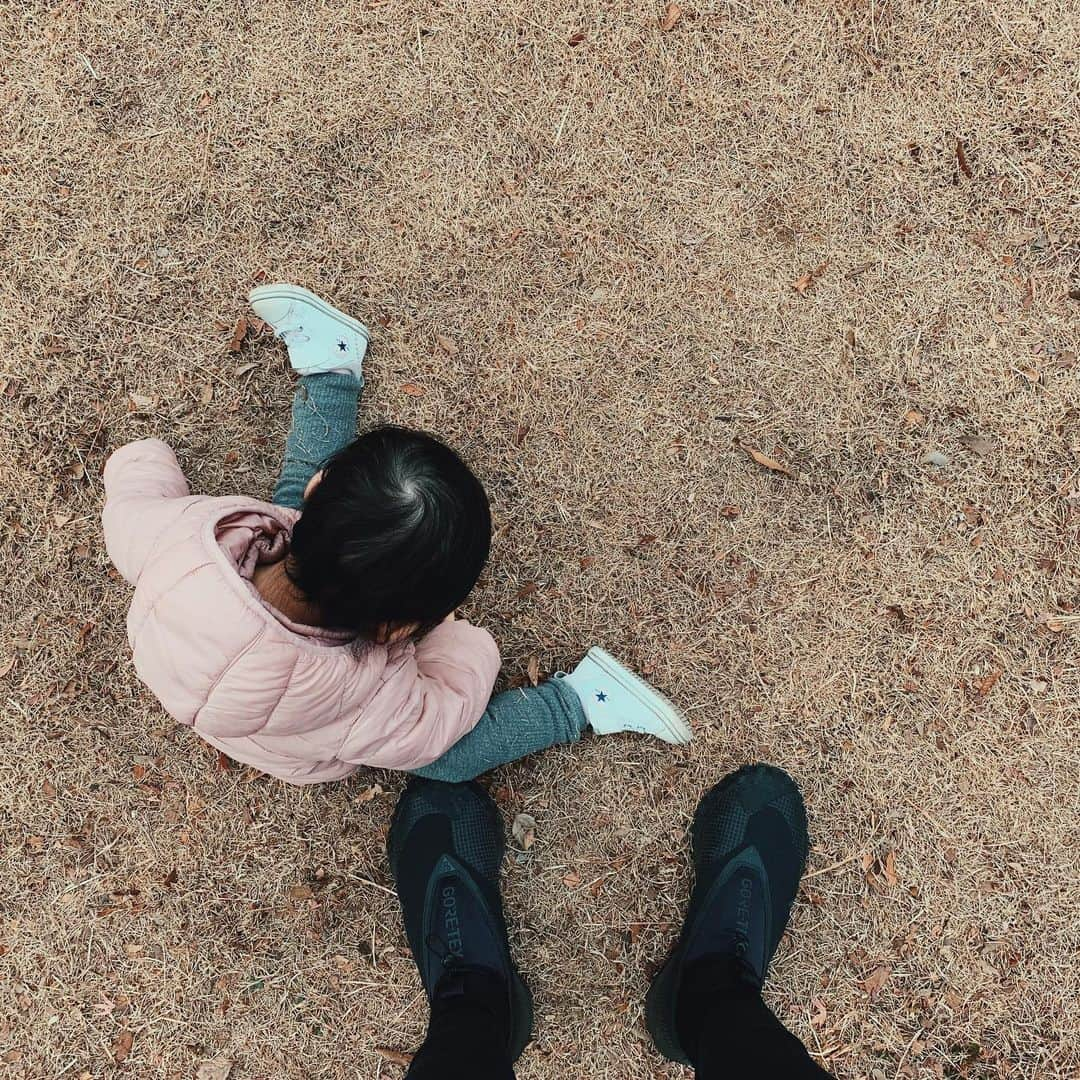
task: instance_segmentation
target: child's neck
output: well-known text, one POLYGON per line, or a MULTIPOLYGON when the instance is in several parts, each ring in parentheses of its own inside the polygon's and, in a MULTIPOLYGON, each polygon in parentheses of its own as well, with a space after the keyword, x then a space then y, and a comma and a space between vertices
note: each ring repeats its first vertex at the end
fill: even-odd
POLYGON ((276 562, 259 565, 255 569, 252 580, 257 590, 264 601, 295 623, 311 626, 321 626, 320 613, 317 606, 311 603, 289 578, 286 572, 286 560, 282 559, 276 562))

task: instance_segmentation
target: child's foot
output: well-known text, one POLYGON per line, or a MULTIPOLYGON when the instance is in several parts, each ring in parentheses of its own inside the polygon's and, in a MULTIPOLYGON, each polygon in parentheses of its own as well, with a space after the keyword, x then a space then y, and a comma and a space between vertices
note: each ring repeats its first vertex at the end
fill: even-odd
POLYGON ((692 734, 689 724, 671 702, 600 647, 593 647, 574 671, 562 677, 577 693, 582 703, 589 726, 599 735, 630 732, 652 735, 668 743, 685 744, 691 740, 692 734))
POLYGON ((366 327, 302 287, 280 283, 256 287, 249 294, 249 300, 255 313, 268 324, 286 345, 292 368, 302 375, 331 372, 348 372, 362 382, 362 364, 370 336, 366 327))
POLYGON ((795 782, 779 768, 761 764, 741 768, 725 777, 700 800, 691 830, 695 881, 680 939, 651 986, 646 1002, 646 1022, 659 1051, 670 1059, 688 1064, 694 1055, 691 1043, 708 1000, 717 992, 757 994, 787 923, 805 863, 809 846, 805 806, 795 782))
POLYGON ((388 838, 388 856, 395 881, 408 941, 433 1013, 467 1002, 489 1013, 493 1025, 504 1034, 511 1059, 516 1060, 532 1034, 532 999, 511 958, 499 891, 499 872, 504 850, 504 832, 499 813, 492 799, 476 783, 454 784, 413 777, 397 804, 388 838))

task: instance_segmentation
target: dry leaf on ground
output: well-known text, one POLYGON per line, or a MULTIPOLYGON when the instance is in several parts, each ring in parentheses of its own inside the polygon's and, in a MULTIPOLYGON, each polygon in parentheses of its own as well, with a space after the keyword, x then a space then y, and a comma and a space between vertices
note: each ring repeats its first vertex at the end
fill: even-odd
POLYGON ((790 477, 794 477, 794 472, 790 467, 763 453, 750 445, 739 442, 738 447, 751 457, 758 464, 772 471, 781 473, 790 477))
POLYGON ((435 339, 437 344, 444 352, 451 356, 456 355, 459 351, 458 347, 454 340, 444 335, 437 334, 435 339))
POLYGON ((293 899, 311 899, 314 895, 314 891, 309 885, 294 885, 287 888, 287 895, 293 899))
POLYGON ((828 267, 828 261, 825 261, 813 270, 806 272, 794 281, 791 286, 800 296, 805 295, 806 291, 818 280, 828 267))
POLYGON ((883 869, 886 880, 889 886, 895 887, 899 880, 896 871, 896 861, 895 852, 891 850, 886 853, 883 865, 883 869))
POLYGON ((112 1054, 114 1059, 118 1064, 124 1062, 132 1049, 134 1037, 130 1031, 122 1030, 116 1037, 112 1044, 112 1054))
POLYGON ((241 315, 237 320, 234 326, 232 336, 228 346, 230 352, 239 352, 248 330, 248 322, 246 316, 241 315))
POLYGON ((385 1047, 376 1047, 375 1052, 386 1061, 400 1066, 406 1068, 411 1065, 414 1055, 409 1053, 399 1051, 385 1047))
POLYGON ((955 153, 959 167, 967 178, 973 178, 973 172, 968 161, 963 141, 957 137, 955 144, 955 153))
POLYGON ((409 382, 401 385, 400 389, 405 394, 409 396, 419 397, 425 394, 425 389, 416 383, 409 382))
POLYGON ((996 445, 995 441, 987 437, 975 435, 966 435, 960 437, 959 442, 967 449, 979 456, 986 456, 994 451, 996 445))
POLYGON ((231 1060, 220 1058, 203 1061, 199 1066, 196 1073, 195 1080, 228 1080, 233 1064, 231 1060))
POLYGON ((865 979, 861 982, 862 987, 866 993, 872 997, 876 995, 881 989, 892 973, 892 968, 887 965, 880 965, 865 979))
POLYGON ((669 3, 660 21, 660 29, 665 32, 671 31, 681 19, 683 14, 683 10, 677 3, 669 3))
POLYGON ((540 662, 539 657, 535 655, 531 655, 528 660, 527 665, 527 675, 532 686, 537 686, 540 678, 540 662))

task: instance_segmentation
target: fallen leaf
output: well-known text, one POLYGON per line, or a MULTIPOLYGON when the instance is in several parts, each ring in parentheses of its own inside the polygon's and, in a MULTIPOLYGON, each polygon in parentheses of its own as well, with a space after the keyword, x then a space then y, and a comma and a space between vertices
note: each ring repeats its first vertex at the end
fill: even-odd
POLYGON ((196 1073, 195 1080, 228 1080, 233 1064, 231 1060, 220 1058, 203 1061, 199 1066, 196 1073))
POLYGON ((234 353, 240 351, 244 339, 247 333, 248 327, 248 322, 246 317, 241 315, 237 320, 234 326, 231 339, 228 346, 229 351, 234 353))
POLYGON ((755 448, 741 442, 736 445, 746 453, 758 464, 772 471, 779 472, 793 478, 795 474, 789 467, 761 452, 755 448))
POLYGON ((921 426, 925 423, 925 415, 916 409, 912 408, 907 410, 904 417, 904 424, 910 429, 921 426))
POLYGON ((581 877, 576 871, 571 871, 563 876, 562 881, 567 888, 574 889, 581 885, 581 877))
POLYGON ((969 178, 973 178, 973 172, 967 159, 966 153, 963 141, 957 137, 955 144, 955 152, 958 164, 962 172, 969 178))
POLYGON ((512 833, 515 840, 523 850, 528 850, 535 843, 535 833, 537 826, 535 819, 530 814, 520 813, 515 817, 512 827, 512 833))
POLYGON ((819 998, 812 998, 811 1005, 814 1011, 810 1018, 810 1025, 815 1028, 823 1026, 827 1020, 827 1011, 824 1002, 819 998))
POLYGON ((889 885, 893 887, 897 885, 899 880, 896 871, 896 863, 895 852, 890 850, 886 855, 884 860, 883 869, 886 880, 889 885))
POLYGON ((677 3, 669 3, 660 21, 660 29, 664 32, 668 32, 672 30, 680 20, 683 14, 682 8, 677 3))
POLYGON ((388 1062, 404 1067, 410 1066, 413 1060, 414 1055, 407 1053, 384 1047, 376 1047, 375 1052, 388 1062))
POLYGON ((534 594, 538 591, 539 587, 536 582, 529 582, 519 589, 516 594, 516 599, 520 600, 525 599, 534 594))
POLYGON ((424 388, 415 383, 404 383, 400 388, 403 393, 407 395, 416 397, 423 396, 426 392, 424 388))
POLYGON ((975 436, 961 436, 959 441, 965 448, 979 456, 986 456, 994 451, 997 443, 992 439, 986 437, 974 435, 975 436))
POLYGON ((585 41, 585 34, 582 32, 576 32, 570 36, 567 43, 571 47, 576 47, 585 41))
POLYGON ((531 655, 528 660, 527 665, 527 672, 529 680, 532 686, 536 687, 539 683, 540 671, 540 662, 539 657, 535 655, 531 655))
POLYGON ((443 335, 436 335, 436 342, 441 349, 451 356, 456 355, 459 351, 458 347, 452 339, 443 335))
POLYGON ((726 504, 720 508, 719 512, 721 516, 729 520, 732 520, 739 517, 741 513, 741 509, 737 505, 731 504, 726 504))
POLYGON ((204 92, 197 101, 196 106, 197 112, 202 113, 206 111, 211 106, 213 101, 212 97, 208 92, 204 92))
POLYGON ((294 885, 287 888, 287 894, 290 898, 299 900, 306 899, 314 898, 314 891, 309 885, 294 885))
POLYGON ((1001 677, 1003 672, 996 670, 989 673, 981 679, 976 681, 975 684, 979 698, 985 699, 989 694, 1001 677))
POLYGON ((815 281, 822 276, 828 266, 828 261, 825 261, 816 268, 803 274, 793 282, 791 287, 802 297, 806 292, 815 281))
POLYGON ((54 784, 50 780, 46 779, 42 783, 41 788, 43 795, 50 800, 54 800, 57 794, 57 790, 54 784))
POLYGON ((515 432, 514 439, 514 445, 519 448, 522 445, 531 429, 529 425, 518 425, 515 432))
POLYGON ((133 393, 128 395, 129 405, 129 411, 139 413, 144 413, 152 411, 155 407, 157 403, 156 398, 144 395, 136 394, 133 393))
POLYGON ((199 395, 200 402, 204 405, 208 404, 212 401, 214 394, 214 389, 213 384, 208 382, 209 383, 204 384, 199 395))
POLYGON ((371 802, 378 796, 384 793, 384 790, 380 784, 375 784, 365 789, 355 800, 361 804, 365 804, 371 802))
POLYGON ((874 997, 881 989, 890 976, 892 971, 891 967, 887 965, 879 965, 867 978, 861 981, 861 985, 864 990, 870 997, 874 997))
POLYGON ((134 1037, 132 1033, 126 1030, 122 1030, 117 1036, 112 1045, 112 1052, 114 1059, 118 1064, 123 1062, 128 1056, 132 1048, 134 1037))

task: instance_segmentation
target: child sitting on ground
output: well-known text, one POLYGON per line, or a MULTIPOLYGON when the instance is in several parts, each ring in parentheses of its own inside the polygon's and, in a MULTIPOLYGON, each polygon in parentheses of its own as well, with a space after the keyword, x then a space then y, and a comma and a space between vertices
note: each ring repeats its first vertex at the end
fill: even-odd
POLYGON ((193 496, 169 446, 153 438, 132 443, 114 452, 105 469, 104 531, 110 559, 136 590, 127 621, 136 671, 169 713, 226 755, 292 783, 312 783, 345 778, 361 765, 412 771, 437 780, 463 781, 537 750, 579 739, 588 727, 598 734, 635 730, 675 743, 689 741, 690 727, 669 702, 600 648, 592 648, 574 673, 490 698, 502 661, 490 633, 453 616, 480 576, 491 546, 489 502, 481 484, 456 453, 429 435, 388 426, 354 437, 368 329, 299 286, 269 284, 250 293, 252 307, 286 344, 292 366, 300 374, 283 468, 270 504, 246 496, 193 496))

